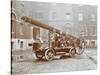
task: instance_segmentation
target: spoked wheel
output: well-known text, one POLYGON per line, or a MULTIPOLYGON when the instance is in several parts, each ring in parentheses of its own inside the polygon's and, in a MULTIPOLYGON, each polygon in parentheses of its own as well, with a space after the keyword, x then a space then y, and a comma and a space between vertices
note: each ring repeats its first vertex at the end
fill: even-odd
POLYGON ((79 55, 83 53, 85 49, 85 44, 83 43, 82 42, 81 46, 76 48, 76 53, 79 55))
POLYGON ((55 55, 54 50, 50 49, 47 49, 45 52, 45 56, 46 60, 50 60, 49 61, 53 59, 55 55))
POLYGON ((36 56, 38 59, 42 59, 43 57, 44 56, 42 51, 38 51, 36 52, 36 56))
POLYGON ((75 56, 76 52, 76 49, 75 48, 71 48, 69 51, 69 55, 72 57, 75 56))

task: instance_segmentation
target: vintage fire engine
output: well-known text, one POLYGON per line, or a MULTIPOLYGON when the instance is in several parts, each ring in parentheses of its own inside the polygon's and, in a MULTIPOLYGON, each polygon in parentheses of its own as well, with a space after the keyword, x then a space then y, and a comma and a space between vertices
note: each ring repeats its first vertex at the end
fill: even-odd
POLYGON ((48 25, 38 21, 26 16, 24 16, 21 18, 24 22, 28 22, 29 23, 37 26, 48 30, 49 32, 50 37, 49 37, 48 41, 49 39, 49 47, 43 48, 42 49, 42 44, 40 41, 39 43, 35 42, 33 44, 33 50, 37 58, 40 59, 45 58, 47 60, 51 60, 55 57, 53 56, 61 55, 65 55, 67 54, 72 57, 76 55, 76 54, 79 55, 83 53, 85 48, 85 44, 84 40, 81 39, 73 36, 64 32, 62 32, 59 30, 48 25))

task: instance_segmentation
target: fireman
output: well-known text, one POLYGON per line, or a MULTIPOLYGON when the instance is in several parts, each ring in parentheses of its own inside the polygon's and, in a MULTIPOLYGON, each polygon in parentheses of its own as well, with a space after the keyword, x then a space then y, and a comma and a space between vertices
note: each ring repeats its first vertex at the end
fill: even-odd
POLYGON ((60 33, 59 40, 58 40, 60 44, 60 47, 66 47, 66 43, 64 34, 61 32, 60 33))

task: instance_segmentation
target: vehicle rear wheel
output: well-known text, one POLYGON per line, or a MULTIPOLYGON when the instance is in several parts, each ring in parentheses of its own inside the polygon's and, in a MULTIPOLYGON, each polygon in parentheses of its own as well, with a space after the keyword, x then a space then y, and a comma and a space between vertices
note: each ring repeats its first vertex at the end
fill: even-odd
POLYGON ((36 56, 38 59, 42 59, 43 57, 44 56, 42 51, 38 51, 36 52, 36 56))
POLYGON ((69 55, 72 57, 75 56, 76 52, 76 49, 75 48, 71 48, 69 51, 69 55))
POLYGON ((51 60, 54 58, 55 54, 53 49, 47 49, 45 52, 45 56, 46 60, 50 61, 51 60))

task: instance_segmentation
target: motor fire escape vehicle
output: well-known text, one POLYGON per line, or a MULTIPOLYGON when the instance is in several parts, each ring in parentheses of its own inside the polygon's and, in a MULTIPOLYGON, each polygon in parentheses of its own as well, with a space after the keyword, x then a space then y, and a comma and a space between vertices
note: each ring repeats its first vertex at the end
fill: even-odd
POLYGON ((74 57, 75 55, 79 55, 83 53, 85 48, 85 44, 84 40, 76 37, 70 34, 64 33, 66 32, 61 32, 61 30, 59 30, 50 26, 39 21, 26 16, 24 16, 20 18, 25 22, 28 22, 29 23, 45 29, 49 31, 49 36, 50 36, 48 40, 49 42, 49 46, 45 48, 42 48, 42 44, 44 43, 38 42, 33 42, 32 47, 33 47, 33 51, 35 54, 37 58, 38 59, 42 59, 44 58, 49 61, 50 60, 52 60, 55 56, 60 55, 64 55, 68 54, 69 56, 74 57))

